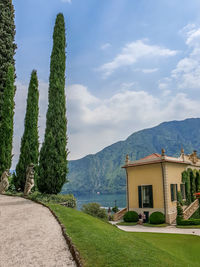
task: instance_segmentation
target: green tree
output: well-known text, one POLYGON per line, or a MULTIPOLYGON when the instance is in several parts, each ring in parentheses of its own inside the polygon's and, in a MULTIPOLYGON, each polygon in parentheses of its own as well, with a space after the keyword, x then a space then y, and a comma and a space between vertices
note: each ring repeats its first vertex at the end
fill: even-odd
POLYGON ((13 132, 13 128, 14 106, 14 90, 15 92, 14 83, 14 68, 11 64, 8 68, 7 77, 5 87, 5 91, 3 95, 3 103, 4 103, 1 110, 1 114, 0 135, 0 176, 6 169, 10 169, 12 160, 12 148, 13 132))
POLYGON ((38 188, 42 193, 56 194, 60 192, 64 183, 66 182, 67 168, 67 151, 66 147, 67 143, 67 137, 66 132, 67 128, 66 111, 65 90, 64 92, 65 84, 65 71, 66 59, 65 50, 66 46, 65 27, 64 16, 60 13, 57 16, 54 29, 53 38, 53 47, 51 57, 49 87, 49 101, 46 119, 46 127, 44 141, 40 153, 39 167, 38 188))
POLYGON ((37 170, 38 159, 39 153, 39 147, 38 124, 38 116, 39 110, 38 103, 39 99, 38 82, 37 73, 34 69, 32 72, 28 90, 27 104, 25 120, 24 129, 24 133, 21 142, 20 155, 18 163, 16 167, 16 174, 14 178, 14 183, 17 190, 24 190, 26 178, 26 170, 29 164, 32 163, 36 165, 36 172, 37 170))
POLYGON ((190 185, 191 199, 192 203, 196 198, 194 195, 195 191, 196 193, 196 188, 195 177, 196 179, 194 171, 192 169, 188 169, 189 173, 190 185))
POLYGON ((185 183, 186 197, 186 203, 188 206, 191 202, 191 197, 190 182, 189 171, 184 171, 182 174, 182 182, 185 183))
MULTIPOLYGON (((3 96, 6 89, 6 83, 8 67, 11 65, 15 66, 14 65, 14 56, 16 48, 16 44, 14 43, 15 33, 14 12, 14 8, 11 0, 1 0, 0 3, 0 123, 2 119, 2 110, 4 105, 3 100, 6 98, 3 96)), ((1 123, 0 126, 1 128, 1 123)), ((0 164, 1 166, 1 161, 0 164)))
POLYGON ((200 192, 200 173, 198 170, 196 173, 196 192, 200 192))

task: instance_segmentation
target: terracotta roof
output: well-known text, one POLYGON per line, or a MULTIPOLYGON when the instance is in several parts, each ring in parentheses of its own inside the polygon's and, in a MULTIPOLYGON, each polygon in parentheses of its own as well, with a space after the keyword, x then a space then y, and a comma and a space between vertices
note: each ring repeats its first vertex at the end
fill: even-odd
POLYGON ((161 155, 157 153, 153 153, 145 157, 140 159, 141 160, 149 159, 160 158, 161 156, 161 155))
POLYGON ((124 168, 134 166, 144 165, 158 163, 164 162, 168 162, 184 164, 195 166, 196 166, 200 167, 200 161, 195 164, 190 160, 187 157, 189 156, 187 155, 186 154, 184 159, 182 156, 181 156, 177 158, 175 157, 170 157, 166 155, 163 156, 157 153, 154 153, 138 160, 132 161, 127 162, 123 167, 124 168))

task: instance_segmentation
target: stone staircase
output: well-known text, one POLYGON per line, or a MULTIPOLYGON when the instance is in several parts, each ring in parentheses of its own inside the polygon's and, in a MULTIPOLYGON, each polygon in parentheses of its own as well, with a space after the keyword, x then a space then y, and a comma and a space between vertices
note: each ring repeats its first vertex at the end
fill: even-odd
POLYGON ((117 221, 123 218, 124 214, 127 212, 127 208, 125 208, 121 210, 114 214, 114 219, 113 217, 114 221, 117 221))
POLYGON ((199 200, 197 199, 189 205, 183 212, 183 218, 185 219, 189 219, 192 215, 199 207, 199 200))

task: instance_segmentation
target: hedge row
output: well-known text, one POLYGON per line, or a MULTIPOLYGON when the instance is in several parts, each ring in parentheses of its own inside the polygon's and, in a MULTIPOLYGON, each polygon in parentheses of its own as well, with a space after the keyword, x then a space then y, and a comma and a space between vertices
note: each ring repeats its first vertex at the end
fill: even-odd
MULTIPOLYGON (((165 222, 165 217, 163 213, 159 212, 153 212, 150 216, 149 220, 151 224, 161 224, 165 222)), ((137 222, 139 220, 139 216, 138 216, 137 212, 133 211, 130 211, 126 212, 123 218, 125 222, 137 222)))
POLYGON ((177 224, 180 225, 200 225, 200 219, 193 219, 185 220, 181 219, 183 220, 177 220, 177 224))

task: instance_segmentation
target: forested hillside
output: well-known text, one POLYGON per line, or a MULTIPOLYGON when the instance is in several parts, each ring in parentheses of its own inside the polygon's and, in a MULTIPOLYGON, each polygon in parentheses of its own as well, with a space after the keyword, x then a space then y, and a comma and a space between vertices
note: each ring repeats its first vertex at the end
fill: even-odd
POLYGON ((194 119, 187 119, 183 121, 177 121, 165 122, 155 127, 139 131, 129 136, 126 140, 115 143, 105 148, 101 151, 93 155, 89 155, 81 159, 72 161, 69 162, 69 166, 68 183, 64 185, 63 190, 64 191, 81 194, 97 192, 106 193, 121 193, 125 192, 126 181, 125 178, 125 170, 120 167, 124 164, 126 154, 129 154, 131 161, 135 160, 155 152, 160 153, 162 148, 165 148, 167 156, 178 156, 180 152, 181 147, 183 147, 186 153, 191 153, 194 149, 200 152, 200 121, 199 117, 194 119))

